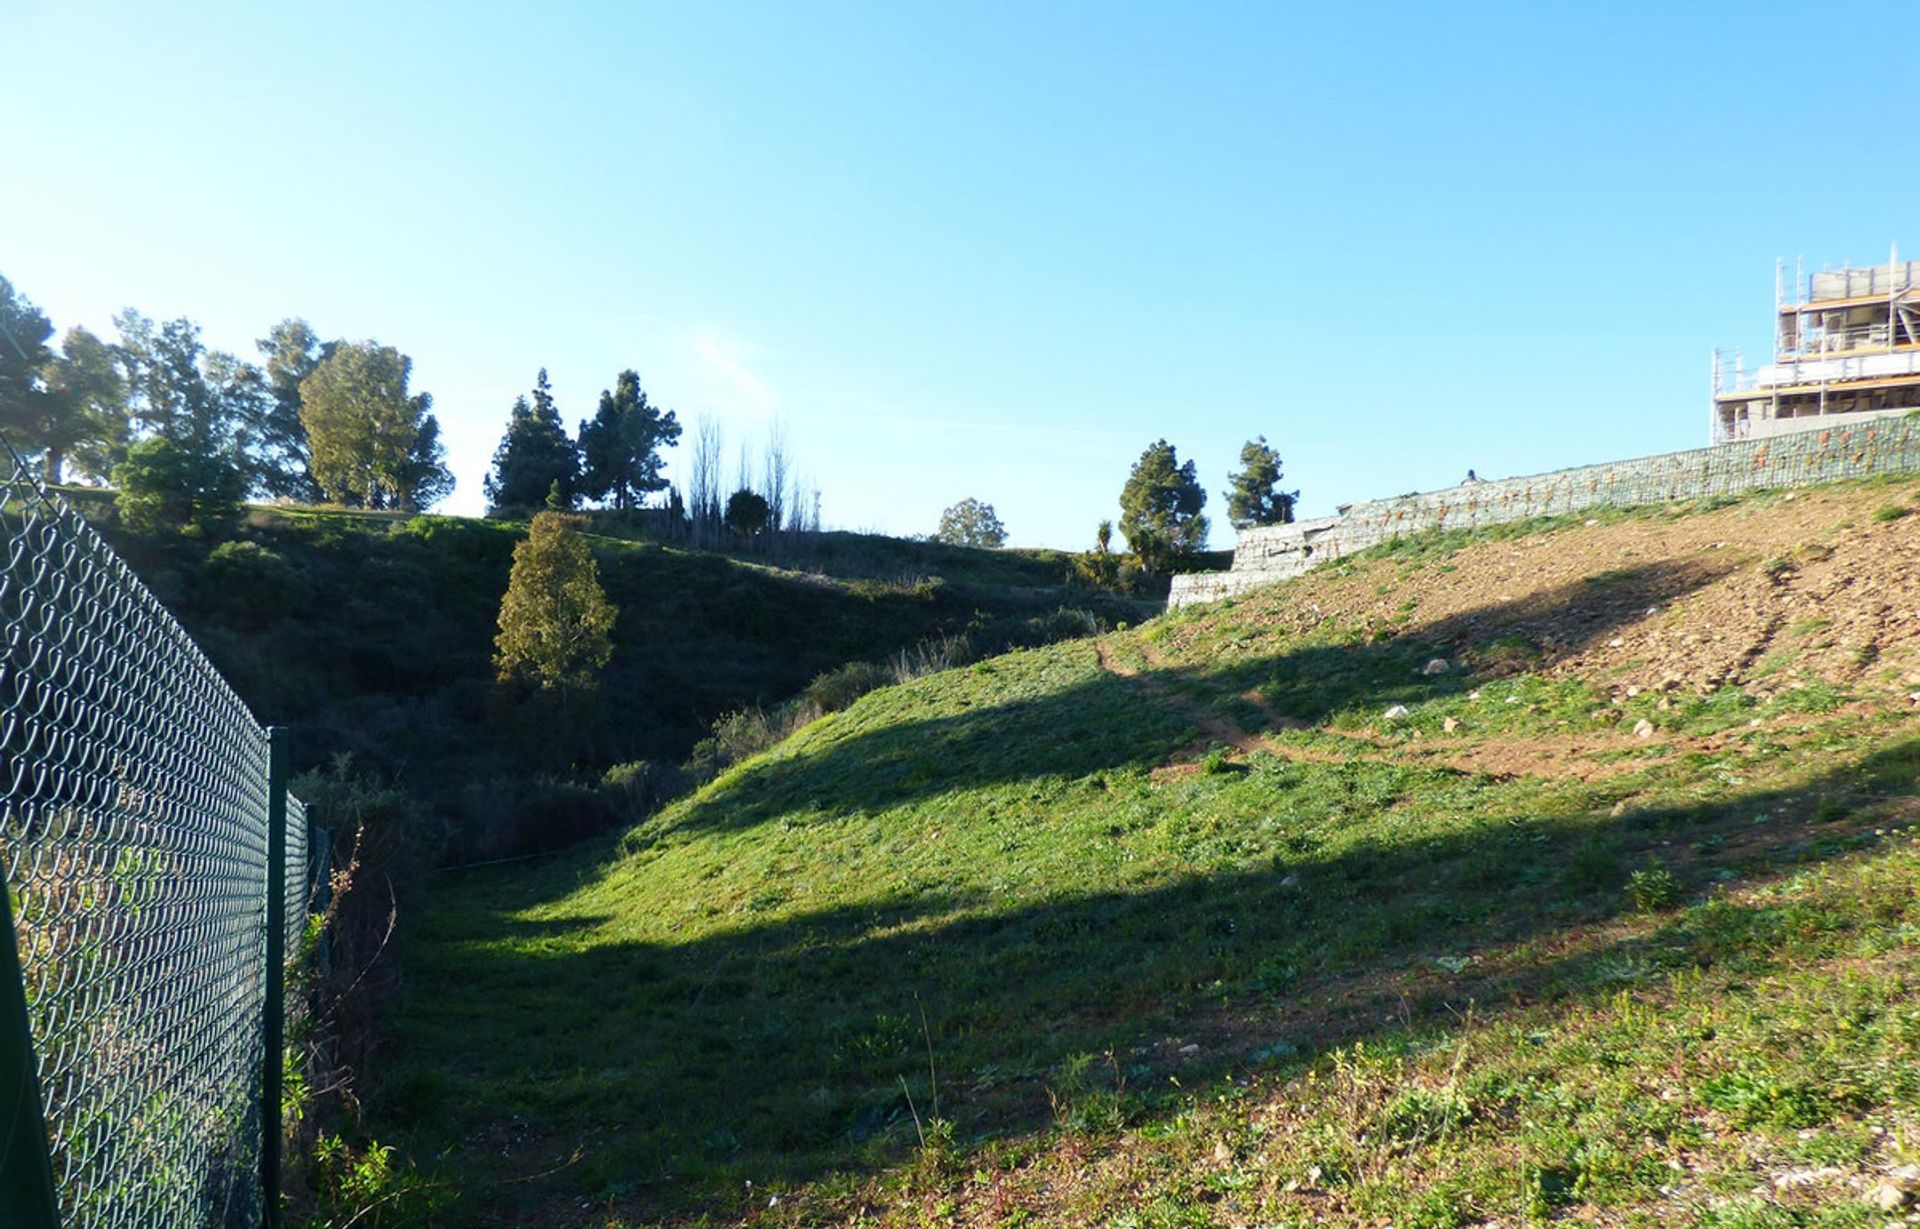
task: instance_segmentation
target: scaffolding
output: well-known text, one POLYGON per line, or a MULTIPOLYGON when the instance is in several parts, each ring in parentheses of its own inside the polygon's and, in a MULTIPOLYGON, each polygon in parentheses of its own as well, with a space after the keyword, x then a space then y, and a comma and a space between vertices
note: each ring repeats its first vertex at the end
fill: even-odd
POLYGON ((1710 441, 1717 442, 1822 428, 1832 416, 1886 417, 1920 409, 1920 260, 1901 262, 1896 246, 1886 264, 1807 273, 1799 261, 1789 284, 1783 262, 1777 263, 1774 361, 1749 372, 1739 349, 1712 351, 1710 441))

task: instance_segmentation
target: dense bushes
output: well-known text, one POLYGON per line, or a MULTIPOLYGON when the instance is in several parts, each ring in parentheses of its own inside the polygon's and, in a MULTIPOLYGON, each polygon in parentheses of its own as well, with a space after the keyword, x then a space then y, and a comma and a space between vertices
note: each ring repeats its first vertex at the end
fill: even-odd
POLYGON ((301 586, 297 575, 280 554, 254 541, 233 541, 220 544, 210 554, 202 571, 202 605, 236 626, 259 628, 289 616, 299 599, 301 586))

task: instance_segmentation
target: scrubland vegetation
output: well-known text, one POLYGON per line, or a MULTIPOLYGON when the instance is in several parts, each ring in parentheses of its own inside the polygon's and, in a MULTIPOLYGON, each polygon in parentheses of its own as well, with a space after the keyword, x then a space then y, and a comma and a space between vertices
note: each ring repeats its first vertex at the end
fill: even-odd
MULTIPOLYGON (((264 719, 298 730, 299 792, 343 837, 326 972, 302 990, 325 1006, 295 1037, 293 1215, 316 1225, 1080 1225, 1883 1225, 1920 1200, 1920 567, 1920 489, 1885 481, 1406 538, 1228 603, 1151 617, 1168 572, 1203 561, 1206 491, 1167 441, 1148 447, 1120 492, 1121 552, 1104 521, 1088 554, 1012 550, 992 505, 963 499, 926 543, 828 532, 776 432, 758 476, 722 481, 718 427, 696 423, 688 495, 669 491, 659 461, 682 428, 624 371, 573 439, 542 375, 514 408, 487 484, 492 520, 419 515, 448 489, 434 422, 398 350, 319 338, 291 319, 261 343, 262 369, 204 348, 192 323, 123 315, 114 345, 78 329, 51 350, 52 324, 0 282, 16 353, 0 363, 0 417, 56 479, 64 467, 120 486, 69 491, 264 719), (508 590, 517 547, 524 578, 567 593, 572 647, 550 654, 537 600, 508 590), (356 506, 241 508, 247 492, 356 506)), ((1226 495, 1235 526, 1290 520, 1277 452, 1250 440, 1226 495)))
POLYGON ((866 694, 629 829, 541 863, 444 875, 415 909, 405 994, 367 1093, 370 1127, 405 1160, 389 1206, 445 1224, 1674 1224, 1876 1224, 1909 1202, 1920 1155, 1920 846, 1914 838, 1920 588, 1913 520, 1875 515, 1920 493, 1872 484, 1400 543, 1237 601, 967 665, 866 694))

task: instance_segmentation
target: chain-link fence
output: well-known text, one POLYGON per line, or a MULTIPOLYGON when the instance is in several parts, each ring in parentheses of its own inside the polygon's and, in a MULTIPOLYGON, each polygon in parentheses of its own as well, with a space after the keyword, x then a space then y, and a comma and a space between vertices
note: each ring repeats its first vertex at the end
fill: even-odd
POLYGON ((306 809, 285 794, 285 741, 263 728, 159 601, 68 505, 47 495, 9 452, 0 457, 0 835, 0 867, 7 895, 0 916, 0 1220, 8 1229, 257 1226, 272 1218, 277 1180, 280 1017, 285 954, 299 952, 310 884, 306 809))

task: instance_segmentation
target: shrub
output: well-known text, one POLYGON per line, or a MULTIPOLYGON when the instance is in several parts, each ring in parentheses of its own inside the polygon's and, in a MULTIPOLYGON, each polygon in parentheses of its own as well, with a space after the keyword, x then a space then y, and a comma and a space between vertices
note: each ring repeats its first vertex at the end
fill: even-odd
POLYGON ((819 675, 807 688, 804 697, 823 713, 841 711, 866 693, 894 682, 894 674, 889 668, 873 663, 856 661, 819 675))
POLYGON ((253 541, 230 541, 217 546, 207 558, 202 572, 203 606, 238 626, 263 627, 292 613, 300 596, 297 576, 281 555, 253 541))
POLYGON ((1683 893, 1681 883, 1666 866, 1655 863, 1649 866, 1632 872, 1626 889, 1629 898, 1635 908, 1643 912, 1651 912, 1669 908, 1679 903, 1683 893))
POLYGON ((152 438, 135 443, 112 475, 119 492, 116 501, 123 524, 140 533, 182 532, 193 536, 210 536, 237 520, 246 480, 237 467, 226 457, 196 453, 165 438, 152 438))
POLYGON ((1101 631, 1099 620, 1089 611, 1063 606, 1047 617, 1040 628, 1047 643, 1096 635, 1101 631))
POLYGON ((697 743, 686 767, 697 780, 708 780, 735 764, 776 745, 803 726, 820 716, 822 711, 803 695, 796 700, 769 710, 754 705, 726 714, 714 723, 708 736, 697 743))
POLYGON ((657 810, 684 790, 685 774, 678 767, 667 763, 640 760, 618 764, 607 770, 602 781, 602 791, 615 822, 633 823, 657 810))
POLYGON ((558 849, 608 827, 615 816, 612 800, 597 787, 553 776, 540 775, 472 782, 462 792, 460 800, 463 822, 458 844, 447 851, 446 862, 459 865, 558 849))
POLYGON ((1878 522, 1887 523, 1901 519, 1910 513, 1910 509, 1897 503, 1880 506, 1873 514, 1873 519, 1878 522))

